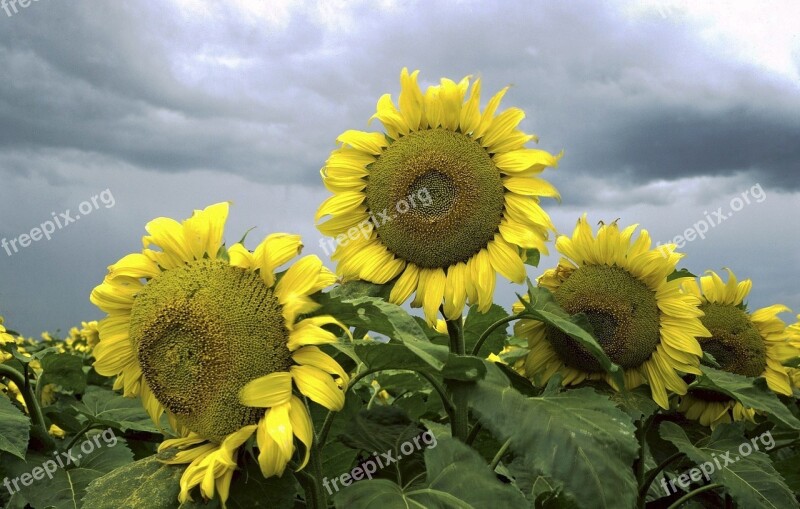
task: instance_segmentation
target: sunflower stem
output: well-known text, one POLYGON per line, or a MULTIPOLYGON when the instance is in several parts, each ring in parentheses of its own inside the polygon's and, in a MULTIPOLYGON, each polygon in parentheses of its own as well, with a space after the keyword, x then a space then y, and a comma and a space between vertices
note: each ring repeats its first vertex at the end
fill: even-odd
POLYGON ((491 471, 495 472, 494 471, 501 460, 503 456, 509 448, 511 444, 512 439, 510 436, 505 442, 497 452, 494 457, 489 466, 491 471))
POLYGON ((663 469, 664 469, 675 460, 683 456, 682 452, 676 452, 664 460, 656 467, 648 472, 643 482, 640 483, 639 488, 639 497, 638 508, 644 508, 645 506, 647 493, 651 484, 663 469))
POLYGON ((454 418, 456 408, 452 400, 448 397, 446 389, 434 376, 429 373, 422 371, 414 371, 427 380, 440 397, 445 411, 451 420, 454 418))
POLYGON ((473 428, 471 428, 468 436, 466 442, 467 445, 471 445, 477 437, 480 432, 482 428, 481 424, 479 422, 475 422, 477 423, 471 427, 473 428))
POLYGON ((322 479, 323 475, 321 457, 321 447, 314 441, 312 444, 312 448, 310 456, 310 464, 313 472, 312 476, 314 480, 313 487, 315 502, 313 506, 316 509, 327 509, 328 506, 326 493, 322 485, 322 479))
MULTIPOLYGON (((450 379, 445 379, 445 382, 451 392, 454 409, 451 419, 451 432, 453 437, 465 443, 467 439, 469 430, 469 420, 467 394, 461 387, 461 381, 450 379)), ((450 352, 456 355, 465 355, 465 345, 463 329, 463 322, 460 315, 456 320, 446 320, 447 329, 450 337, 450 352)))
POLYGON ((31 421, 33 425, 33 430, 35 434, 47 451, 56 449, 55 442, 48 432, 44 417, 39 403, 33 390, 30 383, 24 375, 15 369, 4 364, 0 364, 0 376, 4 376, 13 381, 18 388, 26 404, 31 421))
POLYGON ((713 483, 701 487, 694 490, 688 493, 669 506, 668 509, 677 509, 681 505, 690 499, 706 491, 718 488, 724 485, 717 483, 713 483))
POLYGON ((78 431, 76 435, 71 439, 67 446, 65 450, 67 452, 71 450, 72 448, 78 441, 81 438, 89 431, 94 428, 99 428, 105 426, 103 424, 95 423, 87 423, 82 429, 78 431))
POLYGON ((482 334, 477 341, 472 350, 471 354, 474 356, 478 355, 483 344, 494 331, 499 327, 517 319, 520 318, 520 314, 516 314, 514 315, 508 316, 490 325, 482 334))
POLYGON ((41 376, 39 376, 36 381, 35 391, 35 395, 36 399, 40 404, 40 405, 44 406, 43 399, 43 394, 44 384, 41 383, 41 376))
POLYGON ((637 434, 639 445, 639 455, 635 464, 637 485, 641 487, 644 484, 646 468, 646 450, 647 446, 646 442, 647 434, 651 426, 653 418, 649 417, 642 422, 641 426, 637 430, 637 434))

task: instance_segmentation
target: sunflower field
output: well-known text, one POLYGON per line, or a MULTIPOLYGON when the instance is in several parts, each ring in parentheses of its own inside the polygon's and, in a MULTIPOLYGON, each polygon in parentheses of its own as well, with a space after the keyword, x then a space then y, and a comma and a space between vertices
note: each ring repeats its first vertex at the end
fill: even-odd
POLYGON ((231 204, 210 204, 183 221, 159 216, 143 226, 142 249, 111 264, 88 298, 106 317, 71 329, 66 337, 26 338, 14 331, 14 316, 0 317, 0 504, 7 508, 375 508, 792 508, 800 501, 800 323, 786 323, 777 315, 791 312, 781 304, 751 310, 746 301, 759 285, 732 271, 690 274, 674 244, 654 245, 646 229, 584 214, 571 232, 557 233, 546 210, 561 194, 546 178, 562 157, 533 147, 536 137, 518 129, 525 112, 500 106, 507 87, 482 102, 481 80, 445 80, 422 91, 417 73, 402 69, 397 101, 389 93, 378 99, 373 132, 345 131, 322 168, 321 179, 331 195, 317 208, 317 226, 332 248, 330 269, 315 255, 302 256, 303 242, 297 234, 273 233, 260 240, 225 228, 231 204), (517 303, 509 310, 494 303, 497 279, 517 283, 517 303), (561 255, 556 267, 539 267, 541 253, 561 255))

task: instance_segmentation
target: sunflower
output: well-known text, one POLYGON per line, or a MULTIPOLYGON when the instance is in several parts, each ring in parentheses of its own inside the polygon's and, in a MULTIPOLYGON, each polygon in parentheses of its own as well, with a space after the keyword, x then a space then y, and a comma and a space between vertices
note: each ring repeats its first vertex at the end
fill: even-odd
MULTIPOLYGON (((647 230, 641 230, 636 240, 631 239, 638 224, 620 231, 616 223, 601 225, 595 237, 584 215, 579 221, 571 238, 559 235, 555 247, 564 256, 556 268, 545 271, 538 281, 539 286, 549 289, 560 306, 571 314, 584 313, 593 329, 595 337, 609 358, 624 370, 625 386, 630 389, 648 382, 655 403, 668 409, 668 391, 685 394, 688 386, 677 372, 700 374, 699 362, 702 352, 696 337, 710 335, 698 318, 703 314, 697 307, 699 299, 681 292, 678 280, 666 281, 683 255, 674 251, 675 246, 670 244, 651 250, 651 240, 647 230)), ((562 373, 564 384, 577 384, 587 380, 602 379, 618 390, 611 378, 589 352, 561 331, 536 320, 522 319, 515 326, 515 336, 527 339, 530 350, 522 367, 522 372, 537 383, 544 383, 556 373, 562 373)))
POLYGON ((82 322, 82 327, 79 332, 81 338, 86 344, 87 349, 90 350, 96 346, 99 341, 98 322, 96 321, 92 321, 88 322, 82 322))
POLYGON ((311 418, 300 394, 332 410, 342 409, 348 376, 334 360, 314 345, 337 342, 337 336, 321 327, 328 325, 343 326, 329 315, 298 319, 320 307, 309 296, 334 283, 335 277, 315 255, 301 258, 279 278, 274 270, 296 256, 303 246, 298 235, 271 234, 251 253, 240 242, 226 250, 222 238, 229 205, 223 202, 199 211, 182 223, 163 217, 147 223, 142 252, 127 255, 111 267, 103 283, 92 291, 91 301, 109 315, 99 323, 99 342, 94 350, 96 372, 106 376, 118 375, 114 387, 123 390, 125 396, 139 397, 154 422, 159 423, 164 412, 179 436, 161 443, 159 458, 170 464, 190 463, 181 480, 180 501, 191 500, 190 491, 198 484, 203 497, 212 498, 216 490, 224 504, 227 499, 239 447, 255 434, 259 451, 258 459, 263 476, 282 475, 295 450, 295 437, 305 446, 299 468, 306 466, 313 437, 311 418))
MULTIPOLYGON (((717 273, 710 271, 700 278, 700 286, 695 279, 682 281, 682 291, 701 300, 700 308, 705 313, 701 320, 711 333, 710 337, 699 339, 703 350, 712 355, 722 370, 749 377, 764 377, 769 388, 776 393, 792 396, 792 385, 787 369, 781 363, 798 355, 797 350, 789 343, 790 333, 782 320, 777 317, 778 313, 790 311, 785 305, 774 305, 749 313, 743 301, 753 287, 750 279, 739 282, 731 270, 726 269, 729 275, 725 284, 717 273)), ((708 390, 692 390, 680 399, 679 408, 687 417, 707 426, 716 427, 719 423, 743 420, 753 420, 756 412, 725 396, 708 390)))
POLYGON ((361 279, 380 284, 396 279, 389 301, 401 305, 416 291, 412 306, 422 307, 429 324, 434 325, 438 308, 443 304, 446 318, 457 319, 466 303, 477 304, 485 312, 492 304, 496 272, 516 283, 524 282, 526 249, 535 249, 547 253, 545 243, 553 226, 547 213, 539 206, 539 197, 559 198, 558 190, 537 175, 547 167, 555 167, 560 156, 524 146, 535 137, 516 128, 526 115, 521 109, 511 108, 495 114, 508 86, 492 97, 481 114, 480 109, 481 80, 477 79, 470 88, 469 76, 458 83, 446 79, 422 92, 417 82, 418 73, 402 69, 398 108, 388 93, 380 98, 374 118, 381 122, 385 132, 346 131, 336 139, 342 145, 332 152, 321 172, 324 185, 334 194, 317 209, 316 220, 332 216, 318 227, 322 233, 335 238, 336 248, 331 257, 338 262, 337 272, 346 279, 361 279))

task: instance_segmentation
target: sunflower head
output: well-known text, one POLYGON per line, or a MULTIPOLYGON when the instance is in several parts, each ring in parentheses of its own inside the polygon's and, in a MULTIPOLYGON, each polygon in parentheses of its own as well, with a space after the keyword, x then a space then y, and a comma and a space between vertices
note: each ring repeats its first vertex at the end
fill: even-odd
MULTIPOLYGON (((596 339, 609 358, 623 369, 626 386, 631 389, 643 383, 649 383, 654 400, 664 408, 668 407, 668 391, 684 394, 688 388, 678 373, 699 373, 699 359, 702 353, 696 338, 710 335, 698 318, 703 314, 697 307, 700 299, 680 292, 678 280, 667 281, 681 256, 670 244, 653 250, 648 232, 644 230, 633 240, 636 224, 620 230, 616 223, 601 224, 595 237, 584 216, 579 220, 571 238, 561 235, 556 242, 556 249, 564 256, 555 268, 545 271, 538 281, 539 285, 551 291, 558 304, 571 314, 583 313, 591 325, 596 339)), ((515 336, 527 338, 530 349, 521 371, 533 380, 543 383, 556 373, 562 373, 564 384, 576 384, 588 379, 603 379, 613 386, 613 381, 589 352, 563 332, 538 321, 522 319, 515 326, 515 336)), ((515 310, 522 310, 522 305, 518 304, 515 310)))
POLYGON ((559 197, 555 188, 537 175, 547 167, 556 166, 559 156, 525 146, 536 137, 517 129, 525 113, 516 107, 496 113, 507 88, 494 95, 482 112, 480 108, 481 81, 465 78, 458 83, 445 79, 423 92, 417 82, 418 70, 410 74, 403 68, 398 106, 387 93, 379 99, 374 119, 380 120, 384 132, 346 131, 337 140, 342 145, 332 152, 321 173, 325 185, 334 194, 321 205, 315 218, 331 217, 317 228, 335 238, 337 246, 332 258, 338 261, 337 271, 347 279, 361 279, 381 284, 397 278, 389 300, 399 305, 416 292, 412 305, 423 307, 427 320, 433 325, 440 305, 449 319, 460 317, 465 303, 476 303, 483 312, 491 306, 496 272, 517 283, 526 277, 523 261, 528 248, 546 252, 545 242, 554 225, 539 204, 540 197, 559 197))
MULTIPOLYGON (((774 305, 749 313, 744 302, 752 287, 751 280, 738 281, 732 271, 726 269, 729 278, 725 283, 717 273, 710 271, 700 278, 700 285, 693 279, 683 281, 682 288, 684 292, 701 300, 700 308, 705 313, 701 320, 711 333, 710 337, 700 338, 700 343, 704 351, 712 355, 722 370, 748 377, 764 377, 770 389, 778 394, 792 395, 792 382, 788 371, 782 363, 798 355, 798 350, 790 342, 791 332, 777 315, 790 310, 782 305, 774 305)), ((703 425, 715 426, 719 423, 745 419, 752 420, 755 412, 726 397, 708 390, 693 390, 681 400, 680 408, 688 417, 700 421, 703 425)))
MULTIPOLYGON (((229 204, 223 203, 198 211, 182 224, 163 217, 148 223, 143 252, 127 255, 111 267, 103 283, 94 290, 90 300, 109 315, 98 324, 99 341, 94 350, 96 371, 104 376, 118 375, 114 386, 128 396, 139 397, 156 424, 164 412, 181 437, 164 442, 159 450, 167 463, 191 463, 181 481, 181 501, 190 500, 189 491, 200 483, 202 494, 209 499, 218 490, 224 503, 235 466, 235 451, 252 435, 256 433, 263 475, 281 475, 295 451, 295 436, 304 444, 307 456, 312 437, 309 412, 294 390, 335 411, 344 403, 343 387, 349 379, 340 366, 315 345, 337 342, 337 336, 322 327, 328 325, 342 326, 331 316, 298 319, 320 307, 309 297, 334 282, 335 278, 314 255, 300 259, 278 279, 274 271, 299 254, 302 244, 298 235, 271 234, 251 253, 240 243, 225 249, 222 239, 229 204)), ((83 327, 91 339, 92 326, 83 327)))

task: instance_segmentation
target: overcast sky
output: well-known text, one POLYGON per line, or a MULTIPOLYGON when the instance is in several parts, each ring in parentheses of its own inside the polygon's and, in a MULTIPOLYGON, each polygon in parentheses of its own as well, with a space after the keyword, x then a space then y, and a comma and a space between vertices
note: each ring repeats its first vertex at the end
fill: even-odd
MULTIPOLYGON (((226 199, 233 202, 226 238, 234 243, 245 229, 255 227, 251 240, 279 230, 303 234, 307 252, 325 257, 312 219, 317 206, 327 195, 317 173, 342 130, 365 128, 382 93, 398 94, 400 68, 420 69, 423 86, 446 77, 481 76, 485 96, 508 84, 513 86, 502 103, 528 112, 522 128, 541 136, 540 148, 566 152, 558 169, 543 174, 558 186, 564 201, 545 203, 559 231, 570 233, 578 216, 586 211, 591 221, 620 219, 621 224, 640 223, 657 240, 666 243, 708 216, 718 224, 685 246, 684 266, 696 273, 726 267, 754 280, 751 307, 783 302, 800 313, 800 219, 800 5, 795 1, 738 1, 540 2, 326 1, 318 3, 246 0, 213 3, 201 0, 119 1, 38 0, 25 7, 8 5, 0 16, 0 239, 14 239, 67 210, 82 217, 10 256, 0 247, 0 311, 9 327, 33 336, 103 316, 87 299, 112 262, 140 248, 145 222, 157 216, 187 218, 193 209, 226 199)), ((520 287, 500 282, 495 300, 508 307, 520 287)), ((558 257, 544 258, 542 268, 554 265, 558 257)), ((542 272, 530 267, 531 278, 542 272)))

